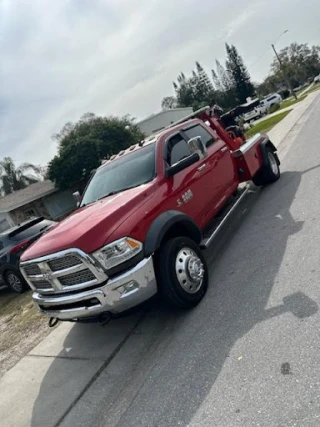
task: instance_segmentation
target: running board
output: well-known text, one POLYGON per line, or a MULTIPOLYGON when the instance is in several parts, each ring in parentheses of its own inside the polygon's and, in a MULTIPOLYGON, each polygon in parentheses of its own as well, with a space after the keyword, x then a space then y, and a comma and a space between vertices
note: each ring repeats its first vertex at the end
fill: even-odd
POLYGON ((217 219, 215 223, 209 231, 208 234, 206 232, 200 246, 202 250, 208 248, 219 232, 228 219, 250 189, 250 185, 247 185, 236 198, 231 205, 226 207, 221 217, 217 217, 217 219))

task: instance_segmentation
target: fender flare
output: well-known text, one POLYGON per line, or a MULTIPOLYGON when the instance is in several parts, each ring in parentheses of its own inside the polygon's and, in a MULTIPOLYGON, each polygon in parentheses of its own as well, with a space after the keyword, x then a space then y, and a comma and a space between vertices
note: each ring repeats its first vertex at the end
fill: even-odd
POLYGON ((182 226, 186 229, 188 236, 192 238, 195 242, 199 244, 202 239, 202 234, 199 228, 191 218, 184 214, 178 211, 173 210, 169 210, 161 214, 154 220, 149 229, 146 236, 144 252, 145 252, 145 256, 149 256, 155 252, 160 246, 161 242, 163 238, 170 228, 178 224, 182 226))
POLYGON ((278 165, 280 165, 280 161, 278 156, 276 152, 277 152, 277 148, 274 145, 269 139, 267 136, 260 144, 262 160, 264 166, 268 165, 268 155, 267 153, 268 149, 271 149, 274 154, 277 161, 278 165))

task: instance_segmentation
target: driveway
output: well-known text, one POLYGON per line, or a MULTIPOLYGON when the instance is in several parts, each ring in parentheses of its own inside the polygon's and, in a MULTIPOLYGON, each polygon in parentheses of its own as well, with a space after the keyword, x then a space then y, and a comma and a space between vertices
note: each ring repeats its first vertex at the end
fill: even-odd
POLYGON ((0 415, 4 426, 23 426, 168 427, 244 427, 256 426, 263 427, 319 427, 320 416, 319 314, 320 294, 319 240, 320 230, 320 197, 318 193, 320 178, 320 123, 320 97, 316 98, 312 111, 299 133, 294 131, 294 142, 289 138, 281 146, 282 176, 279 182, 261 190, 253 189, 207 253, 211 269, 211 281, 207 296, 196 309, 186 312, 165 309, 155 300, 134 314, 101 327, 97 325, 61 325, 0 380, 0 415))

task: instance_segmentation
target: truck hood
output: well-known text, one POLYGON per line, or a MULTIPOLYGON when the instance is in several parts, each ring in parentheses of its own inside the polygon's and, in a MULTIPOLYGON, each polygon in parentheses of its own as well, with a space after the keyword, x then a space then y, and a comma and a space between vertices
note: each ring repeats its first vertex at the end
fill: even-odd
POLYGON ((138 209, 148 201, 154 194, 152 182, 138 187, 130 189, 106 198, 79 209, 52 228, 37 241, 25 251, 20 260, 25 261, 43 256, 60 251, 72 248, 78 248, 87 253, 91 253, 106 244, 108 239, 117 227, 118 227, 138 209))

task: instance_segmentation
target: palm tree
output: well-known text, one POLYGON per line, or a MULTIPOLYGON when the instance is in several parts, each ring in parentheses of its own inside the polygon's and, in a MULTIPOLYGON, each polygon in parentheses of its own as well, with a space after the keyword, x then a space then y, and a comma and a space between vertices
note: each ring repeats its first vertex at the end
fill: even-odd
POLYGON ((0 163, 0 194, 7 195, 15 191, 25 188, 29 185, 38 182, 41 178, 41 168, 36 166, 29 163, 25 163, 17 167, 15 165, 11 157, 5 157, 0 163))

